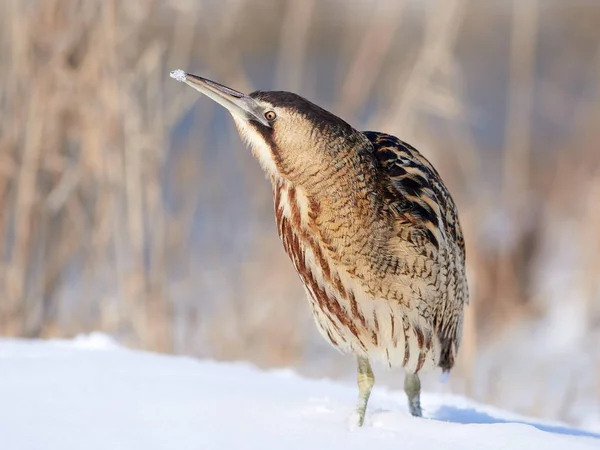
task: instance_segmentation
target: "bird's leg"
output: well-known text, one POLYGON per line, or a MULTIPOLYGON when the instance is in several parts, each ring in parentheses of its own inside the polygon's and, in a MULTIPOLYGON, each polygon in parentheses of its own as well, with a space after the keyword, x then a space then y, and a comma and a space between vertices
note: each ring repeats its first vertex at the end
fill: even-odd
POLYGON ((367 357, 357 356, 358 370, 357 379, 359 391, 357 406, 358 422, 358 426, 363 426, 367 404, 375 381, 371 366, 367 357))
POLYGON ((404 385, 404 389, 408 399, 409 408, 411 415, 418 417, 422 417, 422 411, 420 401, 420 397, 421 385, 419 377, 417 374, 412 374, 408 373, 405 378, 404 385))

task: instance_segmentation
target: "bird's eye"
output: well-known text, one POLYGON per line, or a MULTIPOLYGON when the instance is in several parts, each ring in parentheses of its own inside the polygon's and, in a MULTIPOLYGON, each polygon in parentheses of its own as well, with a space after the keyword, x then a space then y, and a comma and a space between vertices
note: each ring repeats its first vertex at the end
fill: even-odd
POLYGON ((269 111, 265 113, 264 116, 268 121, 272 121, 276 119, 277 116, 275 112, 273 111, 269 111))

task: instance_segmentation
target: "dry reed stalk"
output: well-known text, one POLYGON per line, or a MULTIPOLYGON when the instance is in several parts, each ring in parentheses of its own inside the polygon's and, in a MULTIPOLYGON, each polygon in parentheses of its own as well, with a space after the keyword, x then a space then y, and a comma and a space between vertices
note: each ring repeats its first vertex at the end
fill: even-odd
MULTIPOLYGON (((117 293, 125 313, 116 323, 131 323, 135 342, 143 341, 158 349, 170 349, 162 276, 162 252, 156 249, 162 241, 157 237, 152 260, 152 296, 148 291, 149 275, 144 258, 144 244, 147 240, 146 217, 156 217, 160 227, 160 196, 156 181, 165 139, 161 119, 145 120, 146 113, 134 102, 131 94, 146 83, 146 102, 148 106, 159 99, 156 81, 150 83, 150 74, 156 74, 162 51, 157 45, 132 51, 140 57, 127 60, 125 56, 130 37, 140 30, 141 21, 152 9, 152 2, 130 2, 126 8, 113 0, 102 3, 45 1, 28 8, 18 1, 6 5, 13 27, 5 30, 3 44, 9 43, 9 51, 19 75, 10 74, 11 87, 5 85, 5 93, 29 91, 24 104, 15 103, 16 97, 9 97, 11 114, 6 121, 13 131, 12 135, 3 134, 3 155, 17 155, 19 163, 14 180, 7 183, 14 186, 12 200, 8 199, 12 213, 4 217, 0 229, 10 249, 7 263, 0 267, 4 290, 1 315, 3 334, 19 334, 32 327, 31 320, 18 322, 29 310, 34 311, 37 333, 45 335, 44 328, 57 329, 51 323, 58 319, 43 314, 56 315, 57 293, 63 283, 64 275, 75 259, 84 258, 81 274, 94 278, 111 253, 118 259, 111 280, 116 280, 117 293), (43 32, 47 57, 39 60, 29 58, 39 36, 31 30, 43 32), (146 306, 145 298, 156 298, 159 306, 146 306), (13 238, 8 237, 10 227, 15 229, 13 238), (76 16, 79 21, 66 28, 76 16), (17 150, 23 141, 23 153, 17 150), (139 324, 135 317, 145 317, 139 324), (161 338, 153 343, 153 335, 161 338)), ((63 329, 78 331, 78 326, 72 323, 63 329)), ((92 301, 79 314, 93 308, 92 301)))
POLYGON ((338 95, 339 105, 335 108, 352 116, 360 105, 364 103, 371 92, 376 79, 381 72, 385 58, 389 51, 403 17, 404 0, 399 0, 391 14, 389 4, 381 1, 374 10, 365 31, 353 57, 353 60, 346 76, 340 82, 341 88, 338 95))
POLYGON ((315 6, 315 0, 306 0, 301 2, 287 2, 286 9, 281 26, 281 36, 279 40, 279 52, 277 60, 277 65, 275 82, 275 86, 285 86, 285 89, 295 92, 299 91, 302 87, 301 80, 303 71, 302 69, 305 62, 312 14, 315 6))
MULTIPOLYGON (((514 0, 513 5, 513 29, 511 34, 509 90, 503 174, 503 201, 509 222, 515 224, 520 223, 529 192, 531 122, 532 114, 532 95, 535 64, 536 42, 538 31, 538 11, 537 0, 525 1, 514 0)), ((511 299, 513 304, 522 303, 518 293, 510 289, 517 285, 514 262, 511 258, 521 259, 520 249, 504 248, 499 253, 497 290, 497 297, 511 299)))
MULTIPOLYGON (((598 230, 600 230, 600 208, 598 208, 598 200, 600 196, 600 151, 594 157, 584 156, 583 166, 588 169, 589 188, 587 194, 587 199, 584 198, 584 213, 581 221, 583 230, 580 234, 580 241, 579 245, 583 255, 584 268, 580 276, 580 282, 584 296, 585 307, 587 322, 586 326, 591 333, 600 321, 600 279, 598 275, 600 271, 600 239, 598 239, 598 230)), ((585 142, 600 142, 600 131, 597 126, 600 122, 600 86, 596 91, 595 96, 590 105, 586 105, 581 108, 588 111, 577 114, 582 143, 580 147, 585 148, 585 142)), ((595 54, 593 71, 596 75, 596 79, 600 80, 600 44, 595 54)))
POLYGON ((447 54, 451 52, 461 23, 465 4, 465 0, 449 0, 436 3, 436 7, 428 11, 425 38, 418 57, 411 70, 407 80, 402 83, 395 95, 399 101, 394 103, 391 110, 378 117, 379 126, 384 129, 389 130, 401 129, 405 139, 410 140, 414 130, 415 112, 421 107, 420 100, 436 69, 440 67, 441 62, 447 59, 447 54))

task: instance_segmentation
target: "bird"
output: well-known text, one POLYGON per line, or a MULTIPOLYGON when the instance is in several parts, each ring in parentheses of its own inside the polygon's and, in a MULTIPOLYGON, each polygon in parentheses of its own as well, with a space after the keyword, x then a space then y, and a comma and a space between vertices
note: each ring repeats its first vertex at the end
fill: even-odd
POLYGON ((339 117, 297 94, 283 91, 257 91, 246 94, 205 78, 176 69, 170 75, 220 104, 230 112, 241 137, 250 148, 272 185, 275 217, 279 237, 303 285, 317 329, 326 341, 343 354, 356 355, 358 398, 354 415, 357 426, 363 426, 369 398, 375 382, 371 362, 404 369, 404 386, 410 415, 422 417, 420 372, 438 370, 448 373, 454 365, 461 339, 464 310, 469 301, 465 264, 465 245, 456 205, 436 169, 417 149, 396 137, 382 132, 359 131, 339 117))

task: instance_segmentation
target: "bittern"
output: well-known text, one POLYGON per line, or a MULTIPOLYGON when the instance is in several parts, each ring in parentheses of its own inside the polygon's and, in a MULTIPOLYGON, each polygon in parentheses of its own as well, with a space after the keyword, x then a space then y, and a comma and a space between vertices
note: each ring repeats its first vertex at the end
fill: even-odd
POLYGON ((392 367, 403 367, 406 373, 404 386, 411 415, 421 416, 419 372, 439 368, 446 373, 453 367, 461 338, 464 305, 468 302, 464 243, 456 206, 440 176, 429 161, 412 146, 391 135, 372 131, 360 132, 338 117, 296 94, 279 91, 257 91, 247 95, 202 77, 176 70, 170 74, 225 107, 232 115, 240 135, 248 144, 272 184, 276 222, 279 236, 304 286, 318 330, 331 345, 343 353, 355 353, 358 364, 358 386, 357 423, 362 426, 374 379, 370 360, 378 360, 392 367))

